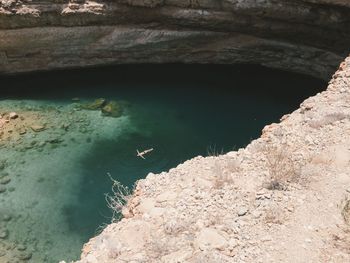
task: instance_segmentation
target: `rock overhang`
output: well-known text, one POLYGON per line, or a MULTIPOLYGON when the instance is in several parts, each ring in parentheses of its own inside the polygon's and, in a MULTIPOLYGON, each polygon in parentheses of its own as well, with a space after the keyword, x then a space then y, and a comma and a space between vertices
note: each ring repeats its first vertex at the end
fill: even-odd
POLYGON ((2 0, 0 4, 0 73, 11 73, 114 64, 145 63, 212 63, 223 64, 246 63, 258 64, 281 69, 303 73, 327 80, 349 51, 350 37, 350 7, 347 1, 309 0, 302 1, 260 0, 226 0, 222 1, 206 0, 149 0, 145 1, 135 0, 103 1, 32 1, 2 0))

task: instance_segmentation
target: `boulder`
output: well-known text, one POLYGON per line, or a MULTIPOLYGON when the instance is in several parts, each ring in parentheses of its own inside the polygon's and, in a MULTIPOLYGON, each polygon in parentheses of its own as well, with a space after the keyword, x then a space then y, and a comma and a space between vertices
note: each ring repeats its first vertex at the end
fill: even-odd
POLYGON ((205 228, 201 230, 201 231, 198 235, 195 242, 195 246, 199 248, 201 250, 213 249, 217 249, 221 250, 225 248, 227 246, 227 242, 225 238, 219 233, 219 231, 213 228, 205 228))
POLYGON ((18 118, 18 114, 15 112, 10 112, 9 115, 10 120, 11 119, 15 119, 18 118))
POLYGON ((94 101, 90 103, 86 103, 81 105, 82 110, 83 109, 90 110, 97 110, 102 108, 106 105, 107 101, 107 100, 103 98, 99 98, 94 101))
POLYGON ((109 101, 101 110, 103 115, 106 116, 117 117, 115 118, 122 116, 123 110, 122 106, 117 102, 115 101, 109 101))

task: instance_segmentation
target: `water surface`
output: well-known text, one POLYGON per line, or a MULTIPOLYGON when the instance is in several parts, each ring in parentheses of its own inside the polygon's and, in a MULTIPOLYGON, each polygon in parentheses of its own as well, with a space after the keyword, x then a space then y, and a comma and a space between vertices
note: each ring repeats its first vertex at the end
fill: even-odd
POLYGON ((107 207, 104 194, 110 192, 111 186, 107 173, 125 185, 132 186, 136 180, 143 178, 150 172, 157 173, 165 171, 190 158, 200 155, 230 151, 244 146, 259 136, 263 127, 267 124, 278 121, 281 116, 296 109, 304 99, 319 92, 325 87, 325 83, 305 76, 253 66, 165 65, 130 65, 93 69, 36 73, 1 78, 0 111, 24 111, 44 116, 40 121, 47 119, 48 130, 37 133, 30 130, 18 140, 10 139, 2 142, 0 150, 0 160, 6 160, 7 164, 2 173, 7 173, 12 181, 5 185, 7 191, 0 194, 0 215, 10 215, 12 219, 1 223, 0 229, 8 229, 8 236, 0 242, 0 259, 16 258, 25 252, 31 255, 29 262, 57 262, 61 260, 74 260, 78 258, 82 245, 95 234, 100 226, 111 221, 111 212, 107 207), (101 97, 111 100, 123 101, 126 110, 121 118, 103 117, 99 111, 76 110, 78 105, 101 97), (5 251, 4 244, 26 245, 25 251, 5 251), (136 157, 136 149, 142 150, 154 147, 153 152, 146 156, 146 160, 136 157), (71 98, 79 98, 78 103, 71 98), (51 143, 57 139, 60 143, 51 143))

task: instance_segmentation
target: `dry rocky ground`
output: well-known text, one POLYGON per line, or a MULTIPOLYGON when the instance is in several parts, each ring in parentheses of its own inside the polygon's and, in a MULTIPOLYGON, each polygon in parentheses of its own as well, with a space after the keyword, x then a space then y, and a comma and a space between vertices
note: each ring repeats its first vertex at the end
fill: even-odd
POLYGON ((138 182, 133 195, 129 197, 127 206, 123 208, 123 219, 106 227, 100 235, 90 240, 84 247, 79 263, 138 262, 192 262, 282 262, 287 263, 316 262, 339 263, 350 262, 350 110, 350 58, 347 57, 333 77, 327 90, 303 102, 298 110, 289 115, 283 116, 280 124, 272 124, 264 128, 261 138, 253 141, 244 149, 222 155, 204 158, 198 157, 184 163, 166 173, 156 174, 149 174, 147 178, 138 182))

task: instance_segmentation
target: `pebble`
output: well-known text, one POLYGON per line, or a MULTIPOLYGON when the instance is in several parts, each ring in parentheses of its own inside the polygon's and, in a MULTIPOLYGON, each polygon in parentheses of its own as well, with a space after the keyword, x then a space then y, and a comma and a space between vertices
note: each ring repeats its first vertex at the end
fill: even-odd
POLYGON ((33 131, 38 132, 40 132, 44 130, 45 128, 45 126, 41 125, 33 125, 30 127, 33 131))
POLYGON ((23 251, 27 249, 27 247, 25 245, 21 244, 20 243, 17 247, 17 248, 19 251, 23 251))
POLYGON ((252 216, 256 219, 257 219, 261 216, 261 212, 259 211, 254 211, 252 214, 252 216))
POLYGON ((243 215, 247 214, 248 210, 246 207, 240 207, 238 210, 237 214, 239 215, 237 216, 245 216, 243 215))
POLYGON ((19 131, 20 136, 21 135, 24 135, 26 133, 26 129, 25 128, 21 128, 19 131))
POLYGON ((287 206, 287 210, 290 212, 293 212, 294 210, 295 209, 291 206, 287 206))
POLYGON ((312 240, 308 238, 304 240, 306 241, 304 242, 311 243, 312 241, 312 240))
POLYGON ((272 241, 272 237, 268 235, 267 235, 263 237, 262 236, 261 241, 265 242, 270 241, 272 241))

